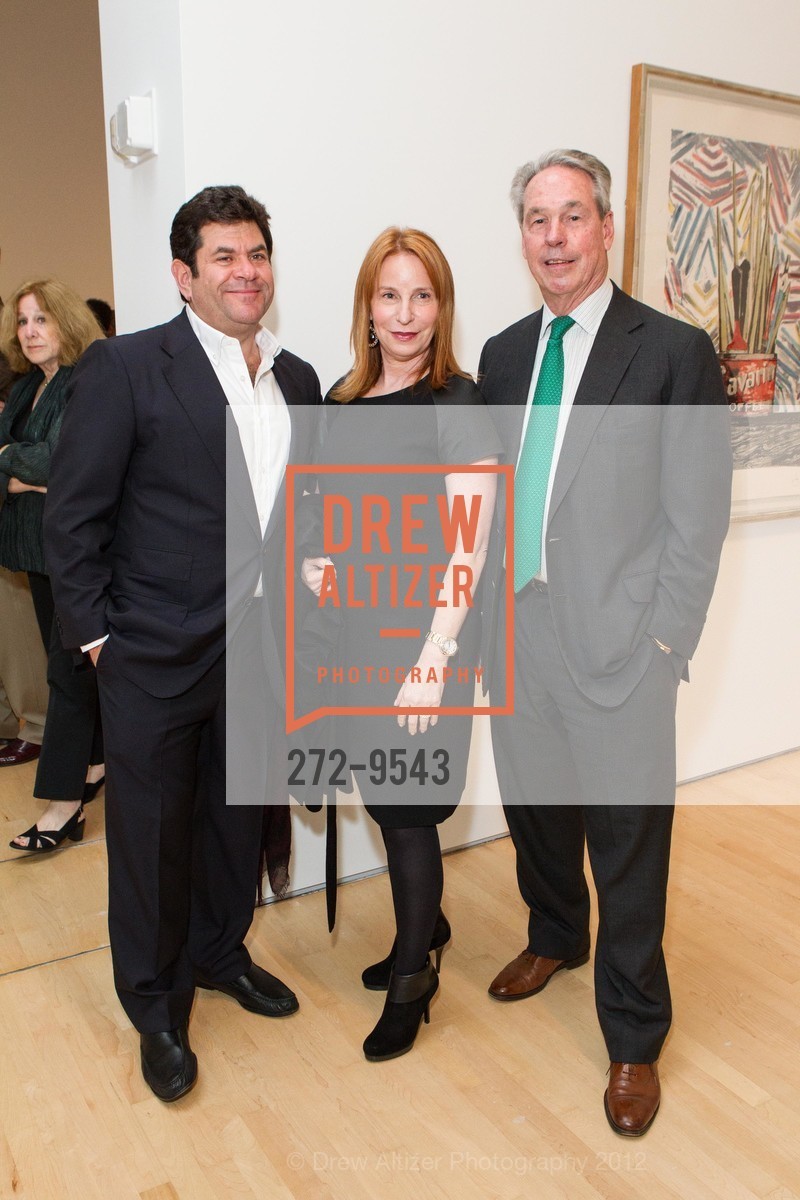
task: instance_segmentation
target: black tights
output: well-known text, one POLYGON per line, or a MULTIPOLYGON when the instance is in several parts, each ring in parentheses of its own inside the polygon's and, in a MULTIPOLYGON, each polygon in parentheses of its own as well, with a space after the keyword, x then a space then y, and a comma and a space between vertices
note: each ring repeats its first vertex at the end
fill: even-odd
POLYGON ((397 926, 397 946, 395 968, 396 974, 411 974, 421 969, 426 960, 443 893, 443 868, 437 826, 426 826, 410 828, 381 828, 387 852, 387 859, 397 926))

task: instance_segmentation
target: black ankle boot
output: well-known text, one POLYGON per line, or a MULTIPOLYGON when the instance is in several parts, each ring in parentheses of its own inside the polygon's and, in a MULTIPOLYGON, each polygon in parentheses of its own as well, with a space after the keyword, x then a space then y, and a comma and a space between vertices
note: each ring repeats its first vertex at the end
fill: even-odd
MULTIPOLYGON (((396 956, 396 938, 389 953, 385 959, 366 968, 362 973, 362 983, 367 990, 378 991, 383 991, 388 988, 390 975, 396 956)), ((451 927, 446 917, 440 907, 437 917, 429 949, 431 953, 435 953, 437 973, 440 967, 443 948, 450 939, 451 935, 451 927)))
POLYGON ((392 970, 383 1012, 376 1026, 364 1043, 363 1047, 366 1060, 373 1062, 385 1061, 403 1055, 412 1048, 422 1019, 429 1023, 429 1005, 439 986, 438 975, 428 958, 424 967, 419 971, 409 975, 398 975, 392 970))

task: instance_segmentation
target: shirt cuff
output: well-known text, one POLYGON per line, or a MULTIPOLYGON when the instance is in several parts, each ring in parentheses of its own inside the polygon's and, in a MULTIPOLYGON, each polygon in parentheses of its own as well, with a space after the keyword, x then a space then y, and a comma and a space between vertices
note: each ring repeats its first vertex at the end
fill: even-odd
POLYGON ((108 635, 104 636, 87 644, 85 644, 80 646, 81 651, 85 653, 103 644, 108 639, 108 635))

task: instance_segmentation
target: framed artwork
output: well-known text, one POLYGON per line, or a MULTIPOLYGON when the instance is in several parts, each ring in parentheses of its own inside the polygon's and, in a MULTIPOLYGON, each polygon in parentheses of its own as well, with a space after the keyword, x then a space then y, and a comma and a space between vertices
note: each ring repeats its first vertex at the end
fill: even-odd
POLYGON ((635 298, 707 330, 714 341, 732 411, 734 463, 733 520, 753 520, 800 514, 800 98, 640 64, 633 68, 623 285, 635 298))

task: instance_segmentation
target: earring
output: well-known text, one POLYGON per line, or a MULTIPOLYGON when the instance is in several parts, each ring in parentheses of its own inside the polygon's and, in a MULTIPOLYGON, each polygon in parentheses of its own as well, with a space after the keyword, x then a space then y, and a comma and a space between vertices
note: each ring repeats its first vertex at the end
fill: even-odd
POLYGON ((375 331, 372 318, 370 318, 369 325, 368 347, 373 348, 378 347, 379 341, 375 331))

